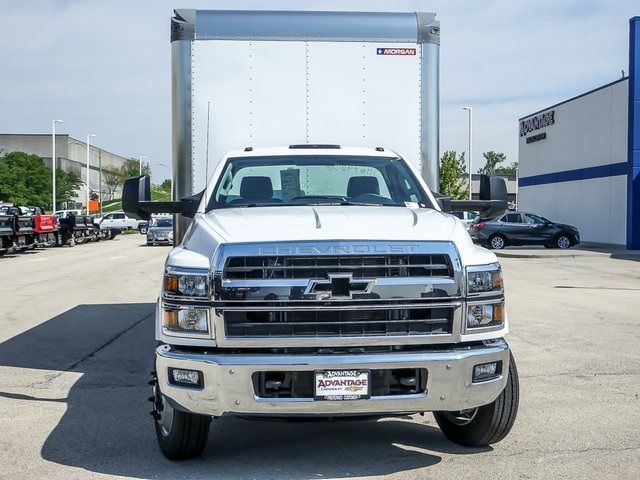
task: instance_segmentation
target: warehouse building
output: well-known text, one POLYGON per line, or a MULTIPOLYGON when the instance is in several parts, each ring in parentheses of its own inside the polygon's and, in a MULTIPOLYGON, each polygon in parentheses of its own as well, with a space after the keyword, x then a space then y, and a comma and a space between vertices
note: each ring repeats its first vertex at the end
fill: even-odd
MULTIPOLYGON (((89 171, 89 183, 91 193, 103 192, 102 198, 106 201, 110 189, 106 185, 108 176, 116 174, 127 159, 103 149, 90 145, 89 171)), ((86 184, 87 179, 86 156, 86 143, 65 134, 56 134, 56 164, 58 168, 76 175, 86 184)), ((52 144, 52 134, 0 134, 0 157, 12 152, 17 151, 38 155, 51 168, 52 144)), ((85 206, 86 200, 86 190, 80 189, 75 203, 85 206)), ((81 205, 67 205, 67 208, 75 208, 81 205)))
POLYGON ((640 16, 630 19, 629 75, 580 95, 526 116, 520 119, 518 205, 520 210, 538 213, 554 221, 572 224, 579 228, 583 242, 622 245, 629 249, 640 249, 640 16))

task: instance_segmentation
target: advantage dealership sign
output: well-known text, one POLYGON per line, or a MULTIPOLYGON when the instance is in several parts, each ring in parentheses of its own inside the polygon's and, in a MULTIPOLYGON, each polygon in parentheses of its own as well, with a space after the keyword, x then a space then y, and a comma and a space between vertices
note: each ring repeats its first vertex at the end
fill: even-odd
POLYGON ((520 121, 520 137, 526 136, 529 133, 554 124, 555 122, 555 110, 549 111, 520 121))

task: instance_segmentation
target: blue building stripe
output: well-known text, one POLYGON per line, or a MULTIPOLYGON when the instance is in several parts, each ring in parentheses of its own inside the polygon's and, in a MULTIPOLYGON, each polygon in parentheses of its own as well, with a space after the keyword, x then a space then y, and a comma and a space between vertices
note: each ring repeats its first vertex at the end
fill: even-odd
POLYGON ((518 183, 518 187, 523 187, 548 184, 591 179, 623 175, 627 175, 628 171, 628 162, 621 162, 619 163, 602 165, 596 166, 537 175, 519 178, 518 183))
POLYGON ((640 17, 630 18, 629 63, 629 98, 628 139, 628 160, 629 164, 627 190, 627 249, 640 249, 640 17))

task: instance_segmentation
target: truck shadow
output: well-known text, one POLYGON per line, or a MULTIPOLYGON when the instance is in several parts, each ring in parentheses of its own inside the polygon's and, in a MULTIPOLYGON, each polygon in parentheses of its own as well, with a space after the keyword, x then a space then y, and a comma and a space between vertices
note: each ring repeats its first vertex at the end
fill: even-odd
POLYGON ((430 416, 407 419, 318 421, 310 422, 257 421, 233 417, 223 417, 213 422, 208 445, 201 459, 183 462, 169 462, 157 449, 149 402, 150 388, 147 384, 155 341, 153 337, 153 303, 120 305, 80 305, 0 344, 0 366, 46 370, 45 379, 27 394, 6 392, 1 386, 0 397, 28 408, 37 408, 39 402, 66 402, 67 410, 43 443, 41 455, 47 461, 100 473, 139 478, 288 478, 376 476, 424 468, 438 463, 443 459, 437 453, 468 454, 487 450, 472 450, 459 447, 445 439, 430 416), (45 398, 32 393, 45 387, 65 372, 82 373, 65 398, 45 398))

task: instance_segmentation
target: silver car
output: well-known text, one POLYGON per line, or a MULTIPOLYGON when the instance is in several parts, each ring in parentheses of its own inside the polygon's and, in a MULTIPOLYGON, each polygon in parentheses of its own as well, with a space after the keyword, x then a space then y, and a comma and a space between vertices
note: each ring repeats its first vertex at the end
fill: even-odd
POLYGON ((162 244, 173 245, 173 220, 170 216, 165 218, 156 218, 151 220, 146 234, 147 238, 147 245, 153 245, 162 244))

